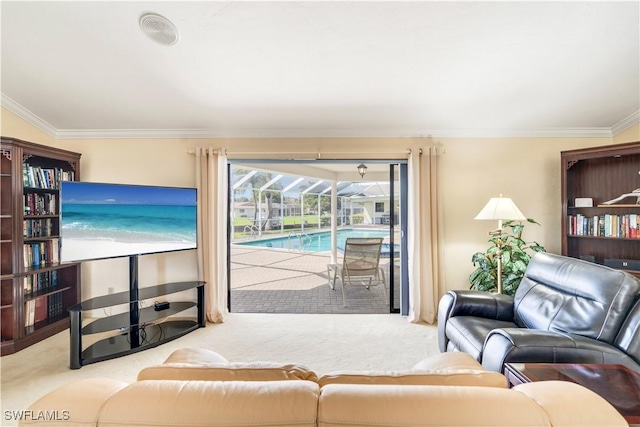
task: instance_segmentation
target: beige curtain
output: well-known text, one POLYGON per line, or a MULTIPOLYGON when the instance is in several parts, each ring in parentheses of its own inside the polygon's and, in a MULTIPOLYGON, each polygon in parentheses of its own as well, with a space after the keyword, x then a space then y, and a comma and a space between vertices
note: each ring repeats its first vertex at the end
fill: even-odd
POLYGON ((421 322, 434 323, 437 317, 437 305, 445 289, 444 276, 441 253, 442 249, 442 210, 440 201, 439 178, 439 147, 431 147, 424 150, 413 150, 409 158, 408 169, 408 252, 409 274, 409 299, 410 303, 408 317, 409 321, 415 323, 421 322))
POLYGON ((198 147, 195 152, 196 164, 196 178, 198 193, 198 248, 197 252, 199 280, 205 281, 206 317, 208 321, 217 323, 223 322, 228 313, 227 294, 227 198, 228 187, 227 178, 227 160, 223 150, 198 147))

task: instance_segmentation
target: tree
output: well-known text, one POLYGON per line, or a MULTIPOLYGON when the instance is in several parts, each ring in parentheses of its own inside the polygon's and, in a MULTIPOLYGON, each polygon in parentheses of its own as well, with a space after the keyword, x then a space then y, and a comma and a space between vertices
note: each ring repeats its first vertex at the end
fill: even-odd
MULTIPOLYGON (((258 171, 249 178, 245 183, 251 195, 251 200, 255 206, 254 215, 254 224, 258 225, 261 230, 269 230, 272 216, 272 204, 281 201, 280 193, 268 190, 277 190, 282 188, 278 182, 271 185, 269 189, 264 191, 264 195, 267 206, 267 214, 266 218, 262 218, 262 222, 258 224, 259 216, 259 211, 262 205, 260 198, 260 188, 273 179, 272 173, 258 171)), ((238 181, 253 171, 250 170, 232 167, 232 181, 238 181)))
MULTIPOLYGON (((331 198, 330 194, 325 194, 321 195, 308 193, 309 194, 305 194, 304 200, 304 204, 305 212, 314 212, 322 214, 331 211, 331 198), (320 198, 320 212, 317 212, 318 208, 318 198, 320 198)), ((338 203, 338 208, 340 206, 338 203)))

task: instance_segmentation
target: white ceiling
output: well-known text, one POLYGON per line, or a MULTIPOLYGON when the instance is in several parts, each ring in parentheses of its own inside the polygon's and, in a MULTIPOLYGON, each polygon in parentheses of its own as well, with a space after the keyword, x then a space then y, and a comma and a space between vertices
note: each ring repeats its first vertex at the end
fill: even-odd
POLYGON ((609 136, 638 121, 640 106, 640 1, 505 2, 401 1, 371 2, 220 2, 212 1, 190 2, 88 2, 78 1, 14 2, 2 0, 1 87, 3 105, 56 137, 181 136, 203 137, 380 136, 507 136, 511 135, 570 136, 609 136), (177 25, 181 39, 174 47, 160 46, 140 32, 138 18, 149 11, 163 15, 177 25))

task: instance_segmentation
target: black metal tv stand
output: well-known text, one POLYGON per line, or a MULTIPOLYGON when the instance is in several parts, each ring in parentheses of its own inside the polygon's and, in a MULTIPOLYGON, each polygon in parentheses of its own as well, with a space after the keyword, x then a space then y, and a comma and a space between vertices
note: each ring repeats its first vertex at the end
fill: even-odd
POLYGON ((191 281, 162 284, 138 289, 138 256, 130 256, 129 261, 130 286, 128 291, 92 298, 70 307, 70 369, 78 369, 85 365, 111 359, 155 347, 184 335, 205 325, 204 304, 204 281, 191 281), (158 310, 152 305, 148 307, 140 308, 141 301, 187 290, 197 288, 197 301, 171 302, 166 309, 158 310), (129 303, 129 311, 101 318, 82 327, 82 312, 85 311, 125 304, 129 303), (98 341, 82 350, 82 336, 106 332, 112 332, 112 335, 98 341), (177 319, 173 320, 170 316, 187 310, 197 306, 197 318, 192 320, 177 319))

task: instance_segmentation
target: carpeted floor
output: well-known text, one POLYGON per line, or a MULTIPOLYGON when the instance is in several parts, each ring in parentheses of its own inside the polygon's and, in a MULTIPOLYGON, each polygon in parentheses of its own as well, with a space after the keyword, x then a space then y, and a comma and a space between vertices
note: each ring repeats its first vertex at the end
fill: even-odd
POLYGON ((16 425, 5 418, 6 412, 24 409, 41 396, 59 386, 79 379, 93 377, 108 377, 129 382, 135 381, 137 373, 144 367, 162 363, 172 351, 186 347, 201 347, 216 351, 231 361, 271 361, 300 363, 320 374, 340 370, 398 370, 411 368, 418 361, 437 352, 437 330, 435 326, 409 323, 406 318, 391 314, 253 314, 233 313, 223 324, 210 324, 185 336, 156 348, 116 359, 85 366, 78 370, 69 370, 69 332, 65 331, 13 355, 0 358, 2 418, 0 425, 16 425))

